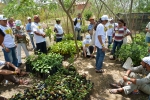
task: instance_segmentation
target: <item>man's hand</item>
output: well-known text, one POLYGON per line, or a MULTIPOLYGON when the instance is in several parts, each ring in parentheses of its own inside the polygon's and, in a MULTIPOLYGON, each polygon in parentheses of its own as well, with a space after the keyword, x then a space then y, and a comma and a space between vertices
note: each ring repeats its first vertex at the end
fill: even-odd
POLYGON ((9 48, 5 47, 4 49, 6 52, 10 52, 9 48))
POLYGON ((42 36, 44 39, 46 35, 44 34, 42 34, 42 36))
POLYGON ((128 78, 127 76, 123 76, 123 80, 126 82, 128 78))
POLYGON ((15 68, 15 71, 19 73, 17 74, 20 74, 20 69, 19 68, 15 68))
POLYGON ((108 50, 106 49, 108 48, 102 47, 102 51, 104 51, 104 52, 108 50))

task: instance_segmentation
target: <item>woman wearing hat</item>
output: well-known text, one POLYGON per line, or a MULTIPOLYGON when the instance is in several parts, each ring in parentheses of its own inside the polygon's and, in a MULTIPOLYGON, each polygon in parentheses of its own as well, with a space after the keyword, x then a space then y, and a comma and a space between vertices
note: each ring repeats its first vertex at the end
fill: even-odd
POLYGON ((93 54, 94 47, 91 45, 90 46, 91 40, 91 39, 90 35, 86 35, 85 39, 83 41, 83 51, 84 57, 93 57, 92 53, 93 54))
POLYGON ((14 33, 17 44, 17 51, 18 65, 20 66, 22 64, 21 59, 21 47, 22 47, 26 55, 27 58, 29 55, 29 53, 27 49, 26 42, 26 36, 24 31, 21 27, 21 21, 20 20, 16 20, 15 22, 16 28, 14 29, 14 33))
POLYGON ((56 20, 56 23, 54 27, 54 31, 56 34, 56 42, 60 42, 62 40, 63 34, 63 32, 64 34, 63 29, 60 23, 61 21, 58 17, 56 20))
POLYGON ((145 93, 150 95, 150 57, 144 57, 141 62, 141 65, 136 67, 132 67, 131 69, 127 71, 125 75, 124 75, 122 80, 121 80, 116 84, 109 84, 113 87, 118 88, 116 89, 111 89, 109 92, 113 94, 122 93, 123 91, 126 95, 129 94, 135 90, 138 90, 136 89, 140 90, 145 93), (130 77, 130 73, 132 72, 138 73, 142 74, 142 77, 138 76, 134 76, 130 77))

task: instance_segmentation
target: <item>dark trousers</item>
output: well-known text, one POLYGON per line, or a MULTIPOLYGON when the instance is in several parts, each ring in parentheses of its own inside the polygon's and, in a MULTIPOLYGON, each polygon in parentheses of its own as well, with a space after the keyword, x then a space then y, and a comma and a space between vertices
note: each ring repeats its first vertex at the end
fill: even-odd
POLYGON ((47 54, 46 42, 44 41, 45 42, 37 43, 36 44, 37 49, 36 47, 36 49, 37 51, 42 53, 47 54))
MULTIPOLYGON (((87 47, 89 48, 89 50, 90 54, 92 54, 94 50, 94 47, 92 46, 87 47)), ((85 56, 88 58, 92 56, 88 55, 85 56)), ((84 56, 84 51, 83 54, 84 56)), ((87 54, 87 52, 85 53, 87 54)))
MULTIPOLYGON (((18 80, 12 75, 0 75, 0 81, 1 83, 4 79, 16 84, 19 84, 19 80, 18 80)), ((3 70, 7 70, 14 71, 16 70, 9 66, 5 66, 1 69, 3 70)))
POLYGON ((61 42, 62 40, 62 38, 56 38, 56 42, 61 42))
POLYGON ((123 43, 123 39, 122 41, 116 41, 114 40, 113 45, 112 52, 114 59, 115 57, 115 53, 117 48, 117 51, 120 49, 123 43))

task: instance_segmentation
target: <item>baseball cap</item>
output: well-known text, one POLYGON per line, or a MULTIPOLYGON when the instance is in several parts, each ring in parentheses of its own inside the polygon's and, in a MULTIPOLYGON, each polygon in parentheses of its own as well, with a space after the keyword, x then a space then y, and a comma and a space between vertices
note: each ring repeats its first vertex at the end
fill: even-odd
POLYGON ((27 17, 27 20, 31 19, 31 17, 27 17))
POLYGON ((108 15, 103 15, 101 18, 101 20, 108 20, 108 15))
POLYGON ((35 19, 39 18, 39 15, 34 15, 34 19, 35 19))
POLYGON ((145 57, 141 60, 144 62, 148 64, 149 66, 150 64, 150 57, 145 57))
POLYGON ((7 19, 4 15, 0 15, 0 20, 7 20, 7 19))
POLYGON ((16 26, 21 26, 22 22, 21 24, 21 20, 16 20, 15 23, 16 26))
POLYGON ((85 35, 87 36, 84 38, 89 39, 91 38, 90 35, 85 35))

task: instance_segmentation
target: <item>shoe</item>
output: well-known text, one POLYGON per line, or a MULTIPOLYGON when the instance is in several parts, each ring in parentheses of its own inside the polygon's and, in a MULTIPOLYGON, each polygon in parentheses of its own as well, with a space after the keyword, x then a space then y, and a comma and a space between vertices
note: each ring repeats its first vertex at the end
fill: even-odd
POLYGON ((121 88, 121 86, 116 83, 110 83, 110 86, 114 88, 121 88))

